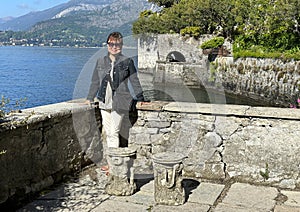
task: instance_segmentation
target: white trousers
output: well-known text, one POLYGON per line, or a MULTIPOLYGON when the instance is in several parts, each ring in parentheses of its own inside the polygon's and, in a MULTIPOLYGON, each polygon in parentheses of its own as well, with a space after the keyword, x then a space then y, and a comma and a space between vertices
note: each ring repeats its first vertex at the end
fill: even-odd
POLYGON ((108 147, 119 147, 119 134, 121 127, 122 120, 124 115, 120 114, 119 114, 115 111, 101 110, 102 120, 103 128, 106 134, 107 146, 108 147))

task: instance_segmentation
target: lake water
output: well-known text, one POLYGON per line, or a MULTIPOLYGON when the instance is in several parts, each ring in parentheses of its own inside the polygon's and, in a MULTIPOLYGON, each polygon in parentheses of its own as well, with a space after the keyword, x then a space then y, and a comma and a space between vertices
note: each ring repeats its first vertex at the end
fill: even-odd
POLYGON ((12 103, 21 98, 27 97, 25 108, 60 102, 72 99, 73 92, 76 80, 86 62, 98 49, 60 48, 33 47, 1 47, 0 48, 0 95, 10 99, 12 103))
MULTIPOLYGON (((26 47, 0 46, 0 95, 10 99, 12 104, 21 98, 27 98, 26 102, 21 108, 27 108, 66 101, 71 99, 84 98, 87 94, 94 65, 97 58, 106 54, 106 49, 84 48, 68 48, 26 47)), ((141 73, 140 76, 145 93, 146 98, 150 100, 185 101, 192 102, 246 104, 255 105, 260 104, 250 100, 227 96, 224 100, 224 94, 219 94, 212 91, 200 90, 195 88, 191 89, 184 86, 166 85, 154 85, 150 82, 152 77, 141 73)), ((123 51, 126 55, 137 58, 137 53, 136 49, 125 49, 123 51)))

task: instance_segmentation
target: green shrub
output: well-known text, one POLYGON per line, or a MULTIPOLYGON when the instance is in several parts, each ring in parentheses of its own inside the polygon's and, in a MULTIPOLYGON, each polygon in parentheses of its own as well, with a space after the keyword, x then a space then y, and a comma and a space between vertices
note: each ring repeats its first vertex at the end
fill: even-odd
POLYGON ((7 108, 6 109, 7 103, 8 105, 10 101, 9 99, 4 97, 4 96, 1 97, 0 108, 0 120, 4 118, 6 114, 7 108))
POLYGON ((139 18, 149 17, 150 15, 154 14, 154 12, 150 10, 145 10, 141 12, 139 18))
POLYGON ((201 32, 201 28, 199 27, 193 26, 195 27, 187 27, 180 30, 180 35, 184 36, 187 35, 191 36, 192 37, 198 38, 200 36, 201 32))
POLYGON ((209 66, 210 74, 208 81, 211 82, 215 82, 216 78, 217 68, 218 68, 218 64, 214 62, 210 62, 209 66))
POLYGON ((28 98, 22 98, 18 100, 16 100, 14 105, 10 106, 9 107, 10 101, 10 99, 5 97, 2 94, 0 105, 0 120, 3 120, 7 114, 8 114, 14 111, 20 111, 20 109, 25 103, 27 99, 28 98))
MULTIPOLYGON (((273 38, 267 41, 267 35, 261 35, 259 36, 255 34, 250 34, 246 35, 241 35, 236 38, 233 44, 233 52, 235 58, 245 57, 262 58, 270 58, 286 60, 300 60, 300 49, 299 45, 287 46, 288 40, 290 41, 294 39, 285 39, 284 35, 279 36, 278 35, 276 39, 272 37, 273 38), (261 38, 264 37, 264 39, 261 38)), ((293 43, 297 43, 296 41, 293 43)), ((292 36, 289 37, 292 38, 292 36)))
POLYGON ((214 38, 213 38, 203 43, 200 47, 200 48, 205 49, 215 48, 219 47, 223 45, 225 41, 224 37, 216 37, 214 38))
POLYGON ((244 50, 234 51, 233 55, 235 59, 240 58, 252 57, 253 58, 265 58, 282 59, 283 61, 296 60, 300 60, 300 51, 298 52, 291 53, 288 51, 285 52, 275 51, 270 52, 262 50, 262 48, 260 51, 251 49, 252 50, 244 50))

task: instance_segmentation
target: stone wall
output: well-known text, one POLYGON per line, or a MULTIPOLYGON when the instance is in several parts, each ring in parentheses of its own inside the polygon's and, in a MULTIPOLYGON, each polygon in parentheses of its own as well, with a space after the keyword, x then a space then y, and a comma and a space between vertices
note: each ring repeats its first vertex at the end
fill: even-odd
POLYGON ((177 51, 181 53, 185 58, 187 63, 197 63, 202 62, 202 49, 198 46, 205 41, 211 38, 211 35, 206 35, 202 37, 198 40, 188 37, 183 37, 177 34, 169 34, 167 35, 152 35, 140 37, 138 43, 138 59, 139 57, 138 65, 139 69, 155 70, 157 61, 161 61, 166 62, 167 56, 170 52, 177 51))
MULTIPOLYGON (((139 69, 144 69, 153 74, 153 82, 158 83, 174 83, 192 86, 202 86, 209 88, 252 98, 256 100, 260 100, 274 106, 289 107, 289 103, 295 103, 296 99, 300 97, 300 61, 293 61, 285 62, 279 59, 267 59, 247 58, 234 60, 233 57, 218 57, 210 63, 206 54, 205 56, 199 47, 203 42, 211 38, 211 36, 206 35, 197 40, 174 34, 170 35, 155 35, 148 37, 139 38, 138 57, 139 55, 139 69), (183 54, 186 59, 186 63, 180 63, 168 62, 166 58, 168 54, 173 51, 177 51, 183 54)), ((227 50, 231 51, 231 44, 227 42, 225 44, 227 50)))
POLYGON ((177 102, 169 103, 154 102, 139 108, 139 116, 137 122, 130 131, 130 144, 137 146, 140 152, 138 159, 148 164, 152 154, 163 152, 176 152, 183 153, 188 157, 184 162, 184 177, 200 179, 221 180, 234 178, 239 181, 276 186, 284 188, 300 188, 300 159, 299 155, 300 149, 299 137, 300 133, 300 110, 296 109, 270 108, 230 105, 217 105, 194 103, 181 103, 177 102))
POLYGON ((177 84, 196 87, 194 86, 204 86, 206 80, 202 82, 202 80, 207 79, 209 79, 209 73, 207 72, 207 68, 206 64, 196 63, 190 64, 192 63, 187 63, 175 62, 171 63, 165 62, 157 62, 156 64, 156 68, 153 74, 153 82, 156 83, 177 84))
POLYGON ((290 103, 295 103, 297 98, 300 98, 300 61, 294 61, 284 62, 278 59, 267 59, 245 58, 241 58, 234 61, 232 58, 220 57, 214 62, 216 71, 215 72, 215 84, 221 84, 225 90, 238 94, 258 99, 263 99, 270 102, 273 105, 284 105, 288 107, 290 103))
MULTIPOLYGON (((261 184, 266 184, 286 188, 300 188, 300 160, 299 156, 300 148, 299 138, 300 134, 300 110, 285 108, 267 108, 231 105, 218 105, 194 103, 166 102, 152 102, 138 107, 138 115, 134 120, 134 124, 129 127, 129 146, 137 146, 138 153, 135 162, 137 177, 144 177, 153 174, 151 155, 161 152, 178 152, 186 154, 187 158, 184 162, 184 177, 199 180, 205 179, 214 180, 225 180, 233 178, 239 181, 261 184)), ((77 172, 83 166, 90 163, 100 164, 103 158, 103 149, 101 131, 101 120, 100 113, 80 103, 68 102, 28 109, 14 115, 11 123, 1 123, 0 152, 0 164, 1 168, 0 177, 0 204, 8 200, 13 200, 44 189, 61 180, 65 174, 77 172)))
POLYGON ((12 201, 18 200, 52 185, 53 184, 62 180, 64 175, 73 173, 80 170, 82 166, 92 163, 87 155, 94 160, 97 156, 100 160, 102 155, 100 145, 99 130, 95 129, 96 123, 94 110, 90 110, 86 106, 82 106, 72 103, 60 103, 25 110, 21 113, 13 114, 11 122, 1 123, 0 128, 0 165, 1 169, 0 174, 0 204, 8 200, 12 201), (87 149, 93 145, 93 149, 87 149))

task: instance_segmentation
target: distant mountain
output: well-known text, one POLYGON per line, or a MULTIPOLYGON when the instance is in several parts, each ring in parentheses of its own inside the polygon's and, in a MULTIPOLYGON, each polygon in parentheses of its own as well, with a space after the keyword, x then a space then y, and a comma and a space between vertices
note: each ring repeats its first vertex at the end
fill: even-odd
POLYGON ((9 30, 17 32, 9 32, 0 34, 0 42, 4 45, 33 45, 76 46, 100 46, 104 41, 108 33, 112 31, 118 31, 122 32, 124 36, 131 35, 132 33, 131 29, 133 21, 137 19, 141 11, 150 9, 155 11, 159 8, 145 0, 71 0, 71 1, 40 12, 33 12, 6 22, 0 25, 0 30, 5 31, 9 30))
POLYGON ((5 23, 14 19, 14 17, 9 16, 7 17, 0 18, 0 24, 1 24, 5 23))
POLYGON ((50 19, 58 13, 68 7, 66 2, 65 4, 61 4, 52 8, 43 11, 33 12, 27 14, 7 21, 4 23, 0 24, 0 30, 5 30, 20 31, 27 30, 31 27, 38 22, 43 21, 50 19))
MULTIPOLYGON (((92 12, 93 14, 99 16, 104 15, 107 17, 111 14, 115 20, 120 16, 119 22, 124 21, 124 15, 127 16, 126 19, 132 20, 132 18, 137 18, 137 14, 142 10, 151 7, 147 0, 70 0, 69 2, 62 4, 56 6, 46 10, 36 12, 32 12, 22 16, 15 18, 11 20, 2 20, 0 23, 0 30, 4 31, 6 30, 19 31, 23 31, 28 30, 37 23, 45 21, 50 21, 72 15, 80 15, 84 16, 84 13, 88 13, 89 19, 92 12)), ((94 21, 98 18, 95 18, 91 21, 94 21)), ((100 19, 103 20, 103 18, 100 19)))

